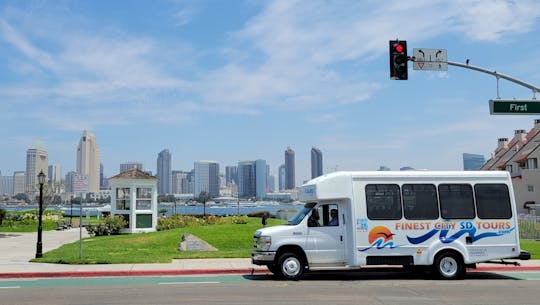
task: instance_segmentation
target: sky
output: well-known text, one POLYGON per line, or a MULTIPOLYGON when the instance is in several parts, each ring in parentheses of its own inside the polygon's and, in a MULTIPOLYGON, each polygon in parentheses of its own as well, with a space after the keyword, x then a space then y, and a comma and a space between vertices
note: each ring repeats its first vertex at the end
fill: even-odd
POLYGON ((214 160, 220 164, 220 170, 244 160, 266 159, 274 176, 284 160, 284 151, 290 146, 295 152, 297 185, 310 178, 310 151, 313 146, 322 150, 324 173, 340 170, 376 170, 383 165, 395 170, 404 166, 433 170, 463 170, 462 152, 481 154, 489 158, 501 137, 512 138, 516 129, 530 130, 539 115, 489 115, 489 99, 531 99, 535 96, 531 90, 491 75, 453 66, 446 71, 417 71, 410 62, 408 80, 391 80, 389 76, 389 39, 406 40, 410 57, 414 48, 446 49, 449 61, 465 63, 508 75, 540 87, 540 1, 465 0, 447 1, 429 0, 407 1, 321 1, 317 0, 243 1, 198 0, 194 1, 90 1, 44 0, 12 1, 0 0, 0 170, 3 176, 25 170, 26 150, 40 143, 48 150, 49 164, 61 164, 63 174, 75 169, 77 145, 85 129, 96 135, 106 176, 117 175, 120 163, 131 161, 143 162, 145 169, 155 173, 158 153, 165 148, 172 153, 173 170, 191 170, 195 160, 214 160))

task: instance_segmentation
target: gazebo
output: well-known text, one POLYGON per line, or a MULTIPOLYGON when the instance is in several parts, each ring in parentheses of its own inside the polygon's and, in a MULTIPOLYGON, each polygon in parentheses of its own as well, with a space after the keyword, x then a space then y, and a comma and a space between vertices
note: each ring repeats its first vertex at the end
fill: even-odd
POLYGON ((111 188, 111 215, 120 215, 127 221, 128 226, 120 231, 122 233, 135 233, 152 232, 156 231, 157 221, 157 186, 158 178, 154 177, 138 169, 131 169, 110 178, 109 181, 111 188))

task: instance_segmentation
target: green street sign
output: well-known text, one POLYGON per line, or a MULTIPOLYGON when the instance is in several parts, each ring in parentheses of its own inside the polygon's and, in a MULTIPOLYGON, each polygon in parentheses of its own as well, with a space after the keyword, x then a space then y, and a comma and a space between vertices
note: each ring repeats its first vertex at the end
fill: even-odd
POLYGON ((498 99, 496 100, 489 100, 490 110, 490 114, 495 115, 515 115, 540 114, 540 100, 502 100, 498 99))

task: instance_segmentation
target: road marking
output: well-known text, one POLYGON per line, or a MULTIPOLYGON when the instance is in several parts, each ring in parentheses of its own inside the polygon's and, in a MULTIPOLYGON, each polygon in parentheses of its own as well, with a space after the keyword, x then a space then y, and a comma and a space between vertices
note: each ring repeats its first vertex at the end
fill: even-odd
POLYGON ((4 287, 0 287, 0 289, 13 289, 22 288, 19 286, 8 286, 4 287))
POLYGON ((169 285, 186 284, 219 284, 222 282, 214 281, 205 281, 203 282, 162 282, 157 284, 162 285, 169 285))

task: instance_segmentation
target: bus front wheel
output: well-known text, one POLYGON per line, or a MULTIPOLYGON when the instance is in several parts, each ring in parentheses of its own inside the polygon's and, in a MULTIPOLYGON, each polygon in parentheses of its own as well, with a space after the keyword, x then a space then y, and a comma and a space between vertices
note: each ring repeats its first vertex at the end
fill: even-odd
POLYGON ((301 277, 304 272, 305 264, 301 257, 295 253, 285 253, 280 256, 278 263, 278 267, 281 274, 284 278, 291 280, 297 280, 301 277))

